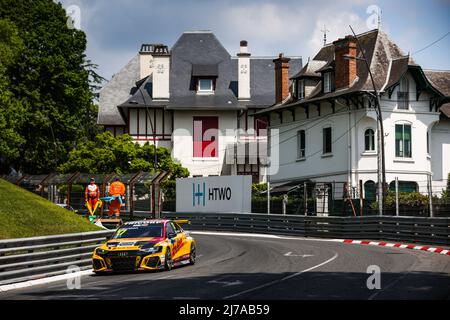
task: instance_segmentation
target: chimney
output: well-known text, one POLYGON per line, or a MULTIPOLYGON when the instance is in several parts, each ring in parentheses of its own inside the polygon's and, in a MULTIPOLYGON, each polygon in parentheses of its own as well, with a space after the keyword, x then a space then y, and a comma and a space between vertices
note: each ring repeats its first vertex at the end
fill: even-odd
POLYGON ((140 63, 140 79, 142 79, 150 75, 153 71, 152 67, 153 63, 153 58, 152 53, 154 49, 154 45, 150 44, 142 44, 141 49, 139 53, 140 63))
POLYGON ((356 37, 349 35, 342 39, 339 39, 333 42, 335 50, 335 88, 337 89, 349 87, 353 82, 356 78, 357 64, 356 56, 357 58, 357 46, 356 37), (347 58, 343 57, 347 55, 347 58))
POLYGON ((282 53, 280 53, 278 58, 272 61, 275 63, 275 92, 276 96, 275 99, 275 103, 280 103, 288 97, 289 93, 289 64, 290 58, 284 57, 282 53))
POLYGON ((153 70, 152 99, 160 99, 164 100, 169 99, 170 95, 169 90, 170 66, 170 54, 167 46, 163 45, 155 45, 152 55, 153 57, 153 70))
POLYGON ((240 43, 240 52, 237 54, 238 58, 238 100, 250 100, 251 96, 250 91, 250 57, 251 55, 248 51, 247 41, 243 40, 240 43))

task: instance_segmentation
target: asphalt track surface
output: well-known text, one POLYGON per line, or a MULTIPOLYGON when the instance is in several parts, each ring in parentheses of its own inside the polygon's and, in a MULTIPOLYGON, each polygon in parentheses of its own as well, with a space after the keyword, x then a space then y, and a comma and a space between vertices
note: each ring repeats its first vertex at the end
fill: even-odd
POLYGON ((90 275, 81 277, 81 289, 69 290, 66 281, 57 282, 0 293, 0 300, 13 299, 80 299, 84 300, 97 299, 229 299, 233 300, 250 299, 324 299, 328 300, 351 299, 363 300, 392 299, 450 299, 450 257, 434 253, 394 248, 348 244, 302 238, 213 234, 204 234, 192 233, 197 242, 197 263, 193 266, 184 266, 176 268, 169 272, 159 272, 122 274, 102 276, 90 275), (369 276, 366 269, 372 265, 378 265, 381 271, 381 290, 369 290, 366 283, 369 276))

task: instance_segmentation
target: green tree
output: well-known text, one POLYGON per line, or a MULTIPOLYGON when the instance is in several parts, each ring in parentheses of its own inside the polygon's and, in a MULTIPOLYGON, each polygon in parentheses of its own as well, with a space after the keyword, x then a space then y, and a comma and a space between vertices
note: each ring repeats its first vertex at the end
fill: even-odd
POLYGON ((123 174, 141 171, 152 172, 163 170, 171 173, 171 180, 176 178, 189 176, 189 171, 178 163, 174 162, 168 149, 162 147, 156 148, 148 143, 142 146, 133 142, 132 137, 126 134, 116 137, 115 138, 109 131, 98 134, 92 141, 86 141, 82 142, 69 153, 68 160, 59 167, 59 171, 66 173, 79 171, 85 173, 114 173, 123 174), (156 150, 156 170, 155 167, 155 148, 156 150))
POLYGON ((0 19, 0 171, 7 171, 10 165, 19 159, 20 155, 20 149, 25 141, 18 132, 24 121, 22 104, 16 99, 10 89, 10 83, 7 74, 8 70, 22 52, 23 44, 19 36, 19 32, 14 24, 8 20, 0 19))
POLYGON ((15 132, 23 139, 19 154, 14 163, 14 167, 30 173, 39 173, 52 171, 60 164, 67 160, 68 152, 81 141, 89 140, 97 134, 95 122, 95 107, 92 103, 94 96, 93 91, 100 78, 94 71, 94 67, 86 57, 86 37, 84 32, 68 27, 67 22, 68 18, 65 11, 60 4, 50 0, 0 0, 0 19, 9 19, 17 28, 23 44, 20 53, 6 72, 12 94, 23 107, 23 124, 15 132))

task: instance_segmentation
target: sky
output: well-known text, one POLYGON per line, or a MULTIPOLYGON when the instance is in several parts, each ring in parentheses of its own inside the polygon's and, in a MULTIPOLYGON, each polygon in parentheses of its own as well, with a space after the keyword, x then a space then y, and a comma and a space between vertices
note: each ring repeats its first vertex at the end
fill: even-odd
POLYGON ((185 30, 211 30, 232 56, 239 52, 239 40, 248 40, 249 50, 253 56, 275 56, 281 52, 289 56, 301 56, 306 64, 308 57, 313 57, 323 45, 323 31, 326 24, 328 42, 352 33, 348 25, 353 27, 357 34, 376 28, 378 24, 378 12, 381 12, 381 28, 406 54, 410 52, 414 60, 425 69, 450 70, 450 0, 286 0, 282 1, 268 0, 117 0, 60 0, 64 8, 78 8, 75 25, 86 33, 88 42, 87 55, 92 62, 98 65, 98 73, 108 80, 137 54, 142 43, 163 43, 171 47, 185 30), (447 36, 427 49, 417 53, 446 34, 447 36))

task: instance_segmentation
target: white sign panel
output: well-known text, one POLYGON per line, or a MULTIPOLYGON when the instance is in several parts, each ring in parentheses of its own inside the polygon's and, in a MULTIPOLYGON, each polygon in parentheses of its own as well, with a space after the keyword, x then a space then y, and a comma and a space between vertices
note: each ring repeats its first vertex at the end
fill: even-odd
POLYGON ((251 210, 251 186, 252 180, 251 176, 219 176, 217 177, 185 178, 180 178, 176 180, 176 209, 178 213, 188 212, 221 213, 249 213, 251 210))

